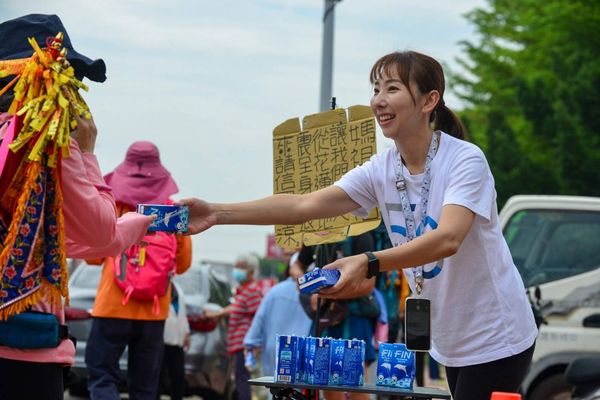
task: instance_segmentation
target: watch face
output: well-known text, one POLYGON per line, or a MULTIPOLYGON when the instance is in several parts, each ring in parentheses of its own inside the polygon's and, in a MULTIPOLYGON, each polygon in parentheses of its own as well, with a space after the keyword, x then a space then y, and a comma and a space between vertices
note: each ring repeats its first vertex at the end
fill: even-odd
POLYGON ((372 255, 372 260, 370 261, 378 266, 379 266, 379 260, 374 254, 370 254, 372 255))
POLYGON ((371 252, 366 252, 365 254, 367 255, 368 259, 368 263, 370 264, 375 261, 377 261, 377 259, 373 253, 371 252))
POLYGON ((375 255, 371 252, 367 252, 368 261, 368 265, 367 278, 371 278, 377 275, 379 271, 379 261, 375 255))

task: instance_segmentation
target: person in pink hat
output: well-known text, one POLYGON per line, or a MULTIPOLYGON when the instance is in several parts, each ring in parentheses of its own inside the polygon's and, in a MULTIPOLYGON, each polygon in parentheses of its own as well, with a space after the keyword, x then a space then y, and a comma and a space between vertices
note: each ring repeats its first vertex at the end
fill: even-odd
MULTIPOLYGON (((120 399, 117 385, 120 381, 119 360, 126 346, 128 346, 128 387, 130 398, 156 399, 157 394, 163 348, 163 338, 164 324, 168 314, 171 292, 170 284, 165 295, 159 299, 158 314, 153 309, 153 302, 131 298, 123 305, 124 293, 115 283, 114 274, 115 257, 109 257, 102 260, 103 269, 92 314, 93 318, 92 326, 87 343, 85 356, 88 372, 88 387, 91 399, 120 399)), ((153 143, 146 141, 139 141, 132 144, 127 151, 125 160, 110 173, 105 176, 106 183, 111 186, 116 199, 117 209, 119 214, 134 210, 137 204, 147 203, 156 204, 171 204, 170 196, 178 192, 178 188, 170 173, 161 163, 158 149, 153 143)), ((191 264, 191 240, 189 236, 177 235, 175 257, 171 260, 177 275, 185 272, 191 264)), ((152 255, 151 244, 146 249, 146 259, 152 255)))
POLYGON ((158 148, 153 143, 146 141, 137 141, 131 145, 127 151, 125 160, 110 173, 103 178, 112 189, 117 201, 133 208, 142 203, 163 204, 169 201, 171 195, 176 194, 179 190, 169 171, 161 164, 158 148))

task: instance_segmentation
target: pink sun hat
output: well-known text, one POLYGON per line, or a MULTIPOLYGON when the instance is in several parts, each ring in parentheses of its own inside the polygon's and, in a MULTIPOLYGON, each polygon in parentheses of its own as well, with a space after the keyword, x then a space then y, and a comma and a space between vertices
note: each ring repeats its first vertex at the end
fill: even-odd
POLYGON ((136 141, 127 149, 125 160, 110 173, 104 177, 107 184, 111 186, 117 202, 123 203, 134 207, 138 204, 166 204, 171 196, 179 191, 178 187, 168 171, 160 162, 159 150, 153 143, 146 141, 136 141))

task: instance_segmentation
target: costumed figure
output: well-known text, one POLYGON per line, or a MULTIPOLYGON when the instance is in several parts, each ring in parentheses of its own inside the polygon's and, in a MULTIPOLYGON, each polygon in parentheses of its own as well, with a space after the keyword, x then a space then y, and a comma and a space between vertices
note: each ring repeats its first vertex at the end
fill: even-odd
POLYGON ((60 168, 61 158, 69 156, 70 132, 78 126, 75 114, 90 119, 89 109, 77 89, 88 89, 76 76, 66 57, 67 49, 62 47, 63 33, 59 32, 56 36, 47 40, 45 48, 41 48, 34 38, 29 38, 33 53, 32 57, 16 60, 0 61, 0 78, 17 75, 10 83, 0 90, 0 96, 14 86, 14 99, 9 109, 12 119, 7 127, 0 149, 0 237, 2 244, 0 255, 0 266, 2 273, 0 284, 0 321, 5 319, 30 307, 44 297, 54 304, 60 303, 63 298, 68 299, 63 200, 60 182, 60 168))

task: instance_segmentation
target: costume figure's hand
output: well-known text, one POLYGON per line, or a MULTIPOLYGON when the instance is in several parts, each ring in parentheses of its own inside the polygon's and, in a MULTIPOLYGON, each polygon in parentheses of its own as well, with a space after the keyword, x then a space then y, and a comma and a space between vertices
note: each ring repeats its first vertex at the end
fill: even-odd
MULTIPOLYGON (((153 215, 143 215, 144 217, 148 217, 150 218, 146 218, 146 229, 145 236, 147 235, 151 236, 156 235, 156 231, 149 231, 147 230, 152 223, 156 220, 158 216, 155 214, 151 214, 153 215)), ((143 240, 138 243, 143 247, 148 246, 149 242, 143 240)))
POLYGON ((86 152, 93 153, 97 136, 97 129, 93 120, 94 119, 87 119, 78 115, 75 112, 74 116, 77 122, 77 128, 71 132, 71 137, 76 140, 79 145, 79 147, 82 152, 86 152))
POLYGON ((211 206, 211 204, 196 198, 188 198, 175 202, 175 205, 184 205, 188 206, 189 210, 188 229, 186 234, 197 234, 206 230, 217 223, 216 213, 211 206))
POLYGON ((368 260, 365 254, 360 254, 339 259, 323 267, 323 269, 338 269, 340 272, 340 277, 337 283, 332 287, 321 290, 319 293, 323 298, 344 299, 350 299, 368 295, 372 292, 375 286, 375 279, 366 279, 368 260))

